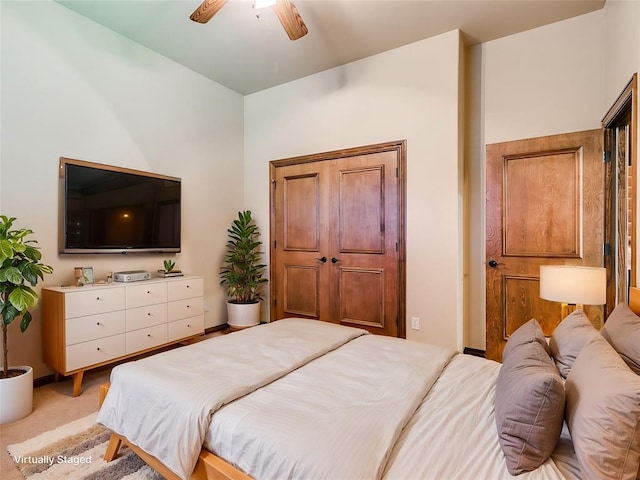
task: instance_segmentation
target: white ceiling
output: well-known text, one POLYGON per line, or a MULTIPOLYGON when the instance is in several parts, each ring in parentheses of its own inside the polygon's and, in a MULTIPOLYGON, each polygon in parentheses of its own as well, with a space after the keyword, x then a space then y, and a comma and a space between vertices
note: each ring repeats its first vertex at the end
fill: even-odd
POLYGON ((464 32, 466 44, 476 44, 597 10, 603 7, 605 0, 293 0, 309 29, 308 35, 296 41, 290 41, 271 8, 263 9, 257 19, 251 0, 231 0, 206 25, 193 22, 188 18, 202 0, 54 0, 61 4, 241 94, 248 94, 458 28, 464 32))

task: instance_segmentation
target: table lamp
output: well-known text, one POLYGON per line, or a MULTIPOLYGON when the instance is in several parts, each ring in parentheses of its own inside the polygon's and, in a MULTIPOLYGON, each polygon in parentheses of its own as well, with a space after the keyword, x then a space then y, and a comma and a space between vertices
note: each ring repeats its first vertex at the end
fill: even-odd
POLYGON ((602 305, 606 303, 606 268, 563 265, 541 265, 540 270, 540 298, 562 303, 562 319, 568 314, 568 305, 575 305, 577 309, 582 309, 584 305, 602 305))

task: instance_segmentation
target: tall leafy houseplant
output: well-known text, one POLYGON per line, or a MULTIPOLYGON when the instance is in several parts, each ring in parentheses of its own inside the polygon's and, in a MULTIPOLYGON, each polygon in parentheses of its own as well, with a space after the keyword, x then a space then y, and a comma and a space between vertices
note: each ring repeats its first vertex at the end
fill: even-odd
POLYGON ((7 332, 8 327, 16 318, 21 317, 20 328, 22 332, 26 331, 32 319, 31 313, 27 310, 36 305, 38 300, 38 294, 31 288, 44 278, 44 274, 49 274, 53 272, 52 267, 41 263, 41 253, 35 245, 38 241, 25 239, 34 232, 29 229, 22 229, 12 230, 12 226, 16 218, 0 215, 0 309, 3 340, 3 369, 0 373, 0 378, 7 378, 17 376, 25 373, 20 370, 8 370, 8 355, 7 332))
POLYGON ((232 303, 246 304, 255 303, 262 299, 260 292, 260 286, 268 280, 262 276, 266 265, 260 263, 262 254, 258 248, 263 244, 259 239, 260 235, 259 228, 253 223, 251 211, 246 211, 238 213, 238 219, 234 220, 228 231, 227 252, 225 258, 225 264, 220 271, 221 285, 225 287, 232 303))
POLYGON ((231 327, 240 328, 252 326, 259 323, 261 292, 260 294, 261 285, 268 281, 263 275, 266 265, 261 263, 262 252, 259 250, 262 243, 259 239, 260 233, 252 218, 251 211, 241 211, 228 230, 227 252, 224 259, 225 263, 220 271, 221 285, 226 289, 228 297, 228 322, 231 327))

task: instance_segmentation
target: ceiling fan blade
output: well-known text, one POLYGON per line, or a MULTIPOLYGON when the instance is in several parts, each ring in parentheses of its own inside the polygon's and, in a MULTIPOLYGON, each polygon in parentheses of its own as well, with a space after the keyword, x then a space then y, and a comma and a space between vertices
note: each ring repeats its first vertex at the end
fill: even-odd
POLYGON ((289 0, 277 0, 276 4, 273 7, 278 18, 285 30, 291 40, 296 40, 304 36, 309 32, 303 20, 294 4, 289 0))
POLYGON ((201 23, 206 23, 226 4, 228 0, 204 0, 198 8, 191 14, 190 19, 196 22, 201 23))

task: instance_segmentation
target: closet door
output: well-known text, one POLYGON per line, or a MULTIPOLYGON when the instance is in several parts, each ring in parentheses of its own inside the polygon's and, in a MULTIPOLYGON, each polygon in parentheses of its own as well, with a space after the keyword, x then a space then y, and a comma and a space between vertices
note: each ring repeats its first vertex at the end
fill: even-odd
POLYGON ((314 319, 364 328, 373 333, 404 337, 404 237, 403 233, 404 203, 403 175, 404 167, 404 142, 327 153, 272 162, 271 273, 271 320, 294 316, 314 319))
POLYGON ((272 181, 271 264, 271 320, 289 317, 298 317, 334 321, 327 313, 331 310, 328 297, 324 292, 328 291, 329 219, 329 183, 326 178, 328 169, 324 161, 280 167, 276 169, 272 181))
POLYGON ((396 248, 398 240, 397 190, 398 180, 396 176, 397 160, 396 152, 391 151, 351 157, 332 162, 328 179, 330 186, 329 273, 330 318, 342 324, 364 328, 374 333, 397 336, 398 310, 397 300, 398 254, 396 248))

